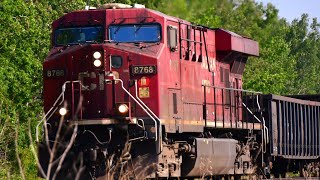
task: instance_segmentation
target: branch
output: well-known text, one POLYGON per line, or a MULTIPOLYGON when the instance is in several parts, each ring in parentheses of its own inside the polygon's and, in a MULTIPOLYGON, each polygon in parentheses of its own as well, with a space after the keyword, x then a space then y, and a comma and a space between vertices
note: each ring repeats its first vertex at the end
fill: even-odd
MULTIPOLYGON (((61 116, 58 129, 56 135, 53 146, 50 152, 50 158, 47 173, 47 179, 50 179, 50 177, 52 166, 54 162, 55 153, 57 150, 59 141, 61 134, 62 127, 64 123, 64 116, 61 116)), ((60 158, 58 166, 55 173, 54 172, 53 176, 52 180, 54 180, 56 177, 61 168, 63 162, 67 154, 72 147, 77 135, 78 126, 76 124, 76 127, 74 127, 74 130, 70 141, 63 153, 62 156, 58 157, 60 158)), ((82 106, 82 102, 83 98, 84 97, 80 96, 78 105, 76 111, 75 116, 71 119, 76 119, 76 113, 77 115, 82 106)), ((48 144, 49 138, 47 137, 48 135, 48 133, 46 133, 46 139, 48 144)), ((65 102, 64 107, 66 107, 66 103, 65 102)), ((45 131, 48 132, 47 128, 45 131)))
MULTIPOLYGON (((75 172, 77 172, 75 179, 75 180, 79 180, 82 173, 85 169, 85 167, 83 167, 83 159, 81 156, 80 162, 79 169, 74 168, 75 172)), ((76 165, 75 163, 74 165, 76 165)))
POLYGON ((48 125, 47 120, 48 119, 45 119, 43 124, 44 130, 44 134, 47 148, 50 154, 51 154, 51 150, 52 151, 50 147, 50 144, 49 137, 47 123, 48 125))
POLYGON ((0 139, 2 139, 2 136, 6 127, 6 125, 8 121, 9 117, 8 116, 4 122, 3 126, 0 132, 0 139))
MULTIPOLYGON (((2 128, 0 132, 0 139, 2 139, 2 136, 5 130, 7 122, 8 122, 9 118, 9 116, 7 116, 5 120, 2 128)), ((3 101, 1 101, 0 110, 0 116, 2 113, 2 109, 3 101)), ((5 111, 6 110, 5 114, 8 114, 8 109, 6 105, 5 111)), ((0 118, 0 120, 0 125, 2 122, 0 118)))
POLYGON ((52 180, 55 180, 56 177, 61 168, 65 158, 67 155, 67 154, 71 148, 75 140, 77 135, 78 125, 75 126, 77 127, 75 127, 70 141, 63 153, 60 160, 57 168, 53 176, 52 180))
POLYGON ((57 149, 58 140, 60 139, 60 135, 62 127, 63 121, 64 121, 64 117, 63 115, 60 119, 58 130, 56 135, 52 150, 51 150, 50 154, 50 158, 47 172, 47 179, 50 179, 50 176, 53 162, 55 154, 55 153, 57 149))
POLYGON ((17 118, 17 125, 15 129, 16 133, 15 131, 15 148, 16 156, 19 166, 21 176, 23 180, 25 180, 26 179, 24 173, 20 157, 19 158, 18 145, 18 134, 19 122, 19 118, 17 118))

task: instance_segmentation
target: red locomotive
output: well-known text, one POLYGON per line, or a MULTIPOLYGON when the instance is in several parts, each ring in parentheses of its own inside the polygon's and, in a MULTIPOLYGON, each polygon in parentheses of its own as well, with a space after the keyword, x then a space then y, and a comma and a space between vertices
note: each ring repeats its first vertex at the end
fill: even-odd
POLYGON ((248 38, 223 29, 214 29, 201 26, 145 8, 130 7, 122 4, 108 4, 97 9, 70 12, 52 23, 52 48, 43 65, 44 77, 44 110, 46 114, 44 121, 43 140, 39 145, 40 175, 54 179, 65 177, 72 179, 80 172, 83 179, 103 176, 121 160, 123 167, 114 169, 115 173, 114 177, 118 177, 123 168, 134 174, 143 173, 143 177, 155 178, 166 177, 197 177, 223 175, 239 177, 244 174, 253 176, 257 167, 262 167, 263 159, 262 152, 270 151, 269 142, 269 131, 262 116, 261 93, 242 90, 242 76, 248 57, 259 55, 258 43, 248 38), (138 168, 139 163, 149 169, 138 168), (77 166, 81 171, 73 171, 77 166), (116 160, 111 162, 110 158, 116 160))

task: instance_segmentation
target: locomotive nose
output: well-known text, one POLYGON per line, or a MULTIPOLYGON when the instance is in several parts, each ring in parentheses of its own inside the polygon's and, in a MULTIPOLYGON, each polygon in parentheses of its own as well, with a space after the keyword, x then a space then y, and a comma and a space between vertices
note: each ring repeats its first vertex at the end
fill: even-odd
MULTIPOLYGON (((124 82, 129 82, 129 73, 128 63, 125 57, 128 57, 127 53, 117 50, 108 49, 107 47, 97 46, 91 47, 90 45, 87 49, 80 49, 72 55, 73 59, 70 69, 72 69, 72 73, 71 78, 73 82, 79 82, 82 87, 75 87, 72 85, 68 86, 70 95, 67 103, 71 105, 72 112, 78 107, 82 107, 78 112, 78 118, 90 119, 114 117, 129 117, 130 107, 128 97, 126 97, 119 82, 115 80, 120 78, 124 82), (82 102, 81 102, 75 98, 82 96, 82 102), (78 106, 79 102, 82 105, 78 106)), ((129 89, 128 84, 123 83, 124 88, 129 89)))

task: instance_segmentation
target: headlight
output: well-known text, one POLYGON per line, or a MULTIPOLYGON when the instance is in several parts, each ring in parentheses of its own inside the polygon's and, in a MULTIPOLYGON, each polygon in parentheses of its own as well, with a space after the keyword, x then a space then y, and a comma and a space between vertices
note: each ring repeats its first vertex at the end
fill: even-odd
POLYGON ((121 117, 130 117, 130 103, 128 102, 119 102, 115 104, 115 110, 114 108, 115 114, 116 116, 121 117))
POLYGON ((63 107, 59 109, 59 113, 61 116, 65 116, 67 113, 67 109, 63 107))
POLYGON ((97 51, 98 52, 94 52, 93 56, 95 59, 99 59, 101 57, 101 53, 97 51))
POLYGON ((93 63, 95 67, 99 67, 103 64, 102 63, 100 60, 96 59, 96 61, 95 59, 93 63))
POLYGON ((118 106, 118 111, 123 114, 128 112, 129 109, 127 105, 126 104, 122 104, 118 106))

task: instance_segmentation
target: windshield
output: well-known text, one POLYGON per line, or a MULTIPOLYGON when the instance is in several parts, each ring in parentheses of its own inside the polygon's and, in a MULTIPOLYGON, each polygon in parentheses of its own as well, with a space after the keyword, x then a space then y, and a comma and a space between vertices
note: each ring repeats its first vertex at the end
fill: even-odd
POLYGON ((159 24, 126 24, 124 25, 113 25, 109 26, 109 36, 110 40, 112 40, 116 42, 159 42, 161 38, 161 28, 159 24))
POLYGON ((55 40, 55 46, 68 45, 78 44, 81 43, 94 43, 103 42, 103 29, 100 25, 99 27, 83 27, 65 28, 57 29, 54 34, 55 40))

